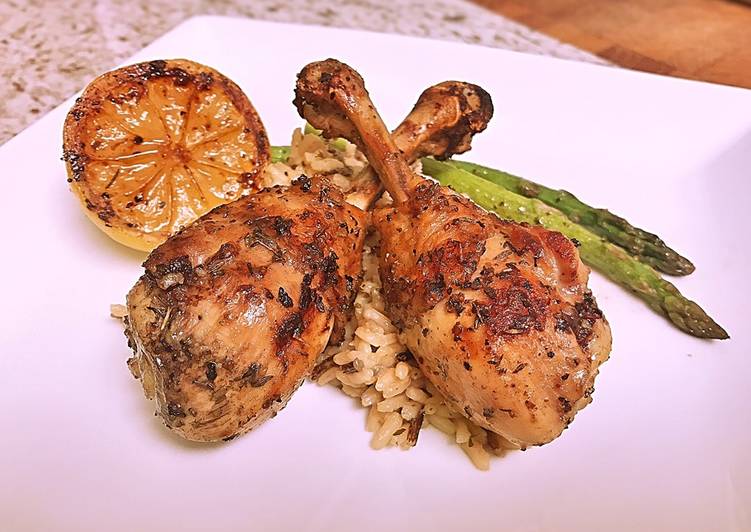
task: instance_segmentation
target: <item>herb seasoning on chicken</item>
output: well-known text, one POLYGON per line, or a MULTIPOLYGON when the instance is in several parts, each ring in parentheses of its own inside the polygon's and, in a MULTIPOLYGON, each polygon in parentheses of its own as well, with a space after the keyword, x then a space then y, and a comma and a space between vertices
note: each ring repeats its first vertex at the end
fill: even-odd
POLYGON ((156 400, 157 412, 168 426, 189 440, 212 441, 234 437, 255 427, 279 411, 308 374, 329 340, 340 341, 350 310, 360 273, 365 213, 345 202, 342 194, 323 177, 311 180, 302 176, 292 187, 275 187, 216 208, 154 250, 144 265, 146 272, 128 295, 128 333, 135 356, 129 363, 134 374, 141 379, 146 395, 156 400))

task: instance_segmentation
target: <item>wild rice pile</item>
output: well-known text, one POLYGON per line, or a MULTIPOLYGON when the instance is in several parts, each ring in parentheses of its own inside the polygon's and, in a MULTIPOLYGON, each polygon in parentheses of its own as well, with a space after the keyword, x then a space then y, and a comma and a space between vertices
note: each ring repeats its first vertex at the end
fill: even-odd
MULTIPOLYGON (((441 394, 425 377, 400 339, 394 326, 385 314, 377 263, 378 236, 372 233, 367 239, 363 257, 364 279, 356 298, 354 316, 347 328, 347 338, 343 344, 326 350, 311 377, 321 385, 333 384, 367 408, 366 429, 374 434, 370 444, 375 450, 394 445, 408 450, 417 443, 419 432, 423 427, 432 426, 443 432, 460 446, 478 469, 488 470, 490 456, 502 454, 514 445, 474 424, 462 415, 451 412, 441 394)), ((286 164, 278 163, 268 166, 263 185, 287 184, 300 175, 326 174, 346 192, 350 187, 350 180, 367 166, 366 158, 351 144, 333 146, 316 135, 302 133, 298 128, 293 134, 291 154, 286 164)))

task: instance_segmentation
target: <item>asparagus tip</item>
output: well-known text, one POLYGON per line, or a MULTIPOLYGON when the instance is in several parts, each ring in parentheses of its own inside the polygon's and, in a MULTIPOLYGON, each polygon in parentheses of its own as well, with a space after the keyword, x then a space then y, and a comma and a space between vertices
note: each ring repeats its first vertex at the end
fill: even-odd
POLYGON ((678 297, 672 297, 665 300, 665 309, 668 316, 671 321, 682 330, 694 336, 701 338, 722 340, 731 338, 726 330, 714 320, 695 302, 678 297))
POLYGON ((685 276, 695 272, 695 265, 688 259, 669 248, 661 252, 659 256, 640 255, 636 257, 655 269, 665 274, 673 276, 685 276))

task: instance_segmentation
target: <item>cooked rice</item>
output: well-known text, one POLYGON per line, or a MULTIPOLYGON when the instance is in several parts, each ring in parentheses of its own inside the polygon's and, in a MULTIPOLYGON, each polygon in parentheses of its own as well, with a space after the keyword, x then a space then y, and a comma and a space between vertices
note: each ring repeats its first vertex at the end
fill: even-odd
POLYGON ((267 166, 261 178, 261 187, 267 187, 277 185, 288 185, 296 178, 302 175, 324 174, 344 192, 349 191, 352 185, 351 179, 367 166, 367 159, 351 143, 339 143, 343 149, 339 149, 327 142, 322 137, 311 134, 305 134, 298 128, 293 133, 290 154, 286 163, 274 163, 267 166))
POLYGON ((110 304, 110 316, 117 319, 123 320, 128 315, 127 306, 120 304, 110 304))
MULTIPOLYGON (((497 435, 478 426, 462 415, 451 411, 442 395, 425 377, 400 339, 396 328, 385 314, 377 261, 378 235, 372 234, 367 237, 363 258, 364 277, 355 301, 355 313, 347 328, 347 339, 339 346, 327 347, 311 378, 321 385, 332 384, 367 408, 366 429, 372 433, 371 446, 375 449, 393 446, 406 450, 415 446, 422 427, 432 426, 444 433, 463 450, 478 469, 488 470, 491 455, 501 455, 514 446, 497 435)), ((298 129, 293 134, 290 157, 286 163, 278 163, 268 166, 263 185, 287 184, 300 175, 325 174, 346 192, 351 188, 350 180, 367 166, 366 158, 348 142, 342 150, 314 134, 304 134, 298 129)))

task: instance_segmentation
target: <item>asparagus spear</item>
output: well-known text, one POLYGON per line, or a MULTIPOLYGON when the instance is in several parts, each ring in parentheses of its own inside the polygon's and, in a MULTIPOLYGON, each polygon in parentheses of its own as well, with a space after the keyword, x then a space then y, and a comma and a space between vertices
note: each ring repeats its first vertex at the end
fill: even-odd
POLYGON ((270 149, 271 161, 272 163, 281 162, 285 162, 289 156, 291 149, 289 146, 272 146, 270 149))
POLYGON ((626 220, 606 210, 592 207, 582 202, 572 194, 564 190, 555 190, 511 174, 464 161, 449 160, 448 163, 494 183, 512 192, 530 198, 535 198, 562 212, 572 221, 587 228, 592 232, 623 248, 641 261, 664 273, 672 275, 687 275, 694 271, 694 265, 687 259, 669 247, 656 235, 633 226, 626 220))
MULTIPOLYGON (((568 191, 551 189, 542 185, 511 174, 465 161, 447 160, 449 164, 470 172, 477 176, 497 184, 519 195, 538 199, 562 212, 573 222, 586 227, 594 233, 621 247, 643 262, 664 273, 671 275, 687 275, 693 272, 695 268, 691 262, 671 248, 656 235, 631 225, 628 221, 606 210, 592 207, 584 203, 568 191)), ((306 123, 304 132, 320 135, 320 131, 306 123)), ((336 139, 333 146, 339 149, 345 149, 337 144, 347 141, 336 139)))
POLYGON ((422 158, 423 172, 460 193, 465 193, 480 206, 497 213, 500 217, 533 224, 539 224, 549 229, 558 231, 579 242, 581 258, 588 264, 602 273, 610 279, 638 296, 654 310, 668 318, 673 324, 683 331, 700 338, 723 339, 729 338, 727 332, 702 310, 696 303, 685 298, 674 285, 663 279, 649 266, 633 258, 623 249, 608 242, 588 229, 574 222, 562 213, 539 200, 514 193, 497 184, 481 178, 454 165, 428 158, 422 158))

